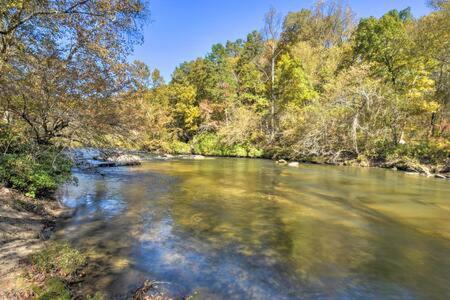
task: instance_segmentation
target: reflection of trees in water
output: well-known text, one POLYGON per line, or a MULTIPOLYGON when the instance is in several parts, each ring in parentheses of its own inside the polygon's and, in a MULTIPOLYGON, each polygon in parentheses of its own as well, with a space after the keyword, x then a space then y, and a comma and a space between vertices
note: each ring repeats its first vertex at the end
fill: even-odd
MULTIPOLYGON (((378 264, 387 266, 394 278, 409 273, 411 278, 416 277, 410 268, 421 264, 420 260, 411 260, 402 246, 390 250, 398 239, 391 228, 401 226, 377 211, 366 206, 364 202, 385 201, 389 196, 382 194, 378 200, 370 199, 363 201, 369 195, 375 195, 380 182, 391 176, 378 172, 373 180, 359 177, 366 176, 367 171, 353 170, 316 174, 303 181, 290 178, 289 169, 277 168, 254 170, 250 164, 221 167, 215 169, 210 166, 198 167, 196 173, 185 179, 172 204, 172 215, 183 236, 192 236, 205 243, 220 256, 226 251, 238 253, 259 265, 277 267, 288 276, 293 276, 315 288, 334 292, 356 290, 358 283, 370 287, 369 281, 380 268, 378 264), (396 268, 397 263, 403 264, 403 268, 396 268), (391 235, 385 235, 383 230, 390 231, 391 235), (383 245, 390 245, 386 250, 383 245)), ((429 259, 430 245, 425 249, 421 247, 426 239, 417 244, 418 257, 429 259)), ((391 195, 399 190, 399 179, 389 184, 391 195)), ((414 235, 407 233, 404 238, 409 241, 410 249, 415 245, 414 235)), ((433 270, 429 269, 424 272, 433 275, 433 270)), ((205 247, 200 242, 197 247, 205 247)), ((369 292, 377 294, 376 289, 369 292)))
POLYGON ((450 264, 448 258, 450 251, 448 242, 444 239, 423 233, 396 220, 384 216, 382 221, 371 222, 369 226, 372 233, 370 237, 370 252, 371 256, 364 260, 352 271, 361 276, 360 280, 368 280, 371 284, 366 286, 366 293, 383 290, 388 295, 394 293, 402 293, 404 297, 430 299, 430 295, 438 299, 450 292, 449 281, 450 283, 450 264))
POLYGON ((198 253, 207 258, 207 263, 201 271, 205 278, 216 278, 211 284, 218 290, 222 289, 232 294, 238 290, 247 295, 258 295, 258 289, 272 288, 279 291, 280 285, 287 289, 292 282, 289 277, 292 273, 284 260, 292 254, 292 237, 283 221, 279 212, 280 206, 274 199, 276 195, 267 193, 275 190, 279 180, 279 170, 267 173, 258 173, 244 165, 237 166, 231 170, 227 169, 203 169, 197 170, 201 176, 186 176, 182 184, 173 196, 170 206, 171 215, 173 219, 173 233, 180 237, 183 247, 192 253, 198 253), (237 277, 225 279, 232 274, 237 277), (223 273, 217 274, 220 269, 223 273))
MULTIPOLYGON (((161 175, 136 178, 132 180, 88 183, 85 188, 96 200, 111 197, 125 199, 128 206, 120 215, 111 219, 92 220, 77 229, 70 237, 96 251, 113 278, 108 284, 112 286, 131 270, 141 270, 131 245, 146 241, 152 241, 150 252, 158 248, 165 257, 141 255, 147 263, 146 268, 162 277, 167 274, 170 279, 189 287, 201 284, 221 293, 241 292, 245 295, 258 295, 258 288, 270 287, 273 291, 287 295, 304 295, 305 290, 331 297, 361 293, 379 294, 384 289, 400 296, 401 291, 393 291, 395 285, 413 290, 420 290, 429 295, 448 291, 448 242, 419 232, 399 218, 394 218, 391 212, 381 210, 385 206, 410 201, 412 195, 421 190, 398 191, 405 183, 399 179, 389 181, 390 175, 377 175, 372 181, 364 172, 339 170, 335 172, 323 167, 297 171, 291 168, 269 166, 267 162, 244 160, 212 160, 197 162, 177 162, 156 166, 160 171, 175 177, 161 175), (379 182, 386 181, 386 191, 380 189, 379 182), (168 263, 158 270, 154 263, 168 263), (391 283, 391 288, 384 285, 387 280, 391 283)), ((80 211, 76 214, 89 215, 88 211, 80 211)))
POLYGON ((174 197, 171 207, 172 216, 176 224, 184 232, 201 240, 208 241, 211 248, 218 250, 230 245, 241 245, 239 251, 243 254, 251 255, 263 246, 268 248, 275 249, 282 255, 290 251, 290 241, 285 236, 289 236, 278 213, 279 206, 272 199, 274 195, 261 193, 257 191, 262 188, 273 191, 277 184, 278 179, 275 173, 251 174, 257 176, 251 176, 241 169, 249 168, 244 164, 238 165, 233 168, 229 168, 217 170, 208 169, 199 171, 199 176, 187 177, 174 197), (265 181, 265 185, 261 185, 261 181, 265 181))

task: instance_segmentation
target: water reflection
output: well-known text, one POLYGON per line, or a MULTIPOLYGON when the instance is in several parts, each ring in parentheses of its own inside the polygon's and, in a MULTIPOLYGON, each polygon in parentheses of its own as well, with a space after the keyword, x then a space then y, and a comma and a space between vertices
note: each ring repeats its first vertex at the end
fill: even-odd
POLYGON ((67 239, 89 250, 103 268, 96 281, 95 287, 105 289, 111 297, 121 298, 147 277, 170 283, 179 296, 198 290, 201 298, 228 299, 232 298, 277 299, 381 299, 441 299, 450 294, 450 217, 449 184, 445 181, 416 177, 383 170, 318 166, 303 166, 296 168, 274 165, 271 161, 238 159, 217 159, 201 161, 152 162, 136 168, 105 169, 105 176, 78 173, 79 185, 62 189, 60 198, 68 205, 76 208, 75 218, 68 220, 56 237, 67 239))

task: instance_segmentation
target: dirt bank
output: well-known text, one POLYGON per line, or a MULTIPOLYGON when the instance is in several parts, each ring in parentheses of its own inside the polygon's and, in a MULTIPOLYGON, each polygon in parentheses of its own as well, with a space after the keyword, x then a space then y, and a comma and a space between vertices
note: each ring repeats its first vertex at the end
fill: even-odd
POLYGON ((56 200, 50 199, 34 199, 27 197, 20 193, 0 186, 0 298, 4 300, 7 291, 14 289, 20 284, 19 279, 21 270, 26 258, 31 254, 43 248, 45 242, 51 235, 58 219, 70 216, 70 211, 59 204, 56 200))

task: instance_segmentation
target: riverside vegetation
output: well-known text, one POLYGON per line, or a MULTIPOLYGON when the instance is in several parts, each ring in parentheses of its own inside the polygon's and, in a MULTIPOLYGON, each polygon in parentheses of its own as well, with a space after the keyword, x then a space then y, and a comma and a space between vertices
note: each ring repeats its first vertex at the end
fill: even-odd
POLYGON ((430 3, 435 10, 422 18, 414 18, 409 9, 389 11, 380 18, 370 17, 356 21, 351 9, 332 2, 319 1, 313 8, 287 14, 283 21, 273 8, 265 15, 263 31, 252 31, 246 38, 214 45, 205 57, 183 63, 175 70, 169 83, 165 85, 156 68, 151 74, 145 66, 140 65, 150 82, 150 89, 142 87, 139 98, 146 112, 143 135, 139 138, 140 146, 151 151, 184 152, 223 156, 276 157, 297 160, 335 163, 349 161, 364 165, 395 166, 397 161, 410 166, 417 164, 442 165, 440 170, 448 172, 449 138, 449 51, 450 7, 448 1, 437 1, 430 3))
MULTIPOLYGON (((83 146, 129 148, 168 153, 189 153, 224 156, 282 158, 290 160, 384 166, 420 171, 443 173, 449 173, 450 2, 446 0, 430 0, 431 13, 416 19, 409 9, 389 11, 379 18, 371 17, 358 20, 350 8, 335 1, 319 1, 311 8, 289 13, 283 18, 272 7, 264 17, 263 30, 250 32, 245 38, 214 45, 206 56, 182 63, 173 73, 167 84, 156 68, 152 69, 138 61, 129 64, 127 56, 141 39, 141 28, 149 18, 147 3, 141 0, 109 1, 58 0, 48 1, 2 0, 0 7, 0 178, 2 184, 36 198, 48 196, 62 183, 70 179, 71 162, 62 154, 64 149, 83 146)), ((60 285, 52 281, 51 286, 60 285)))
POLYGON ((432 12, 416 19, 409 9, 389 11, 379 18, 371 17, 358 20, 350 8, 333 1, 319 1, 312 8, 288 13, 283 20, 273 7, 265 16, 263 30, 250 32, 246 38, 214 45, 205 57, 182 63, 173 73, 170 83, 165 83, 159 72, 138 61, 129 64, 126 59, 134 44, 140 41, 140 29, 149 15, 143 1, 126 1, 122 4, 110 4, 103 1, 66 1, 44 2, 6 1, 0 12, 2 19, 0 53, 0 107, 3 116, 1 127, 2 166, 1 179, 8 184, 32 194, 56 187, 59 179, 67 168, 61 156, 49 154, 64 147, 89 146, 135 148, 154 152, 185 153, 226 156, 261 157, 336 163, 350 161, 357 164, 386 166, 427 164, 434 167, 431 172, 448 171, 449 141, 449 56, 450 2, 436 0, 429 2, 432 12), (33 164, 50 164, 52 168, 40 168, 40 174, 35 174, 33 164))

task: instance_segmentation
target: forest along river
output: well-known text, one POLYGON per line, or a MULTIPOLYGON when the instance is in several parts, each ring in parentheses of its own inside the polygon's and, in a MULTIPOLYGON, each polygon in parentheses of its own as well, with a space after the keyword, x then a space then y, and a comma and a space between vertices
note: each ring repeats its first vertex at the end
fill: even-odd
POLYGON ((268 160, 219 158, 202 160, 151 161, 140 166, 102 169, 103 174, 77 172, 78 186, 66 185, 57 194, 65 204, 76 209, 74 216, 62 225, 54 238, 69 241, 86 250, 97 260, 102 269, 92 281, 92 289, 105 291, 112 298, 121 298, 148 279, 161 281, 160 285, 178 295, 198 294, 201 299, 395 299, 443 299, 450 296, 450 182, 445 180, 431 179, 387 170, 309 165, 294 167, 280 166, 268 160))

